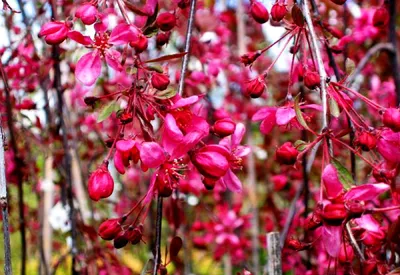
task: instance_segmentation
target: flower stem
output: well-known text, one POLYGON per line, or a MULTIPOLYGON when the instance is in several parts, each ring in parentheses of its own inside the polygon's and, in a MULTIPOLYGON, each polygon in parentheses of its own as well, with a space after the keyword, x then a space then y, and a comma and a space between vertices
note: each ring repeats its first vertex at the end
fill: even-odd
POLYGON ((159 268, 161 261, 161 240, 162 220, 163 199, 159 194, 157 201, 157 206, 156 227, 156 239, 154 255, 154 266, 153 268, 152 275, 157 275, 157 272, 159 268))

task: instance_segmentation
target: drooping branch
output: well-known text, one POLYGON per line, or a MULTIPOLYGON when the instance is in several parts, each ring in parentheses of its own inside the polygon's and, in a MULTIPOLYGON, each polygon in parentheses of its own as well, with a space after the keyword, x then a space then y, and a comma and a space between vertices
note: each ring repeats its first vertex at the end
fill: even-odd
MULTIPOLYGON (((4 85, 4 89, 6 97, 6 109, 8 130, 9 130, 11 148, 13 152, 13 159, 16 166, 16 169, 20 169, 23 165, 17 146, 13 121, 12 107, 11 94, 11 90, 8 83, 8 79, 2 63, 0 61, 0 67, 1 75, 4 85)), ((24 275, 26 272, 26 257, 27 253, 26 238, 26 233, 24 211, 24 203, 23 180, 23 175, 22 171, 17 171, 16 176, 18 191, 18 204, 19 222, 19 226, 21 241, 21 274, 24 275)))
POLYGON ((0 123, 0 203, 2 215, 3 227, 4 254, 4 275, 12 275, 11 256, 10 235, 8 217, 8 207, 7 186, 5 172, 5 165, 4 142, 4 135, 2 126, 0 123))

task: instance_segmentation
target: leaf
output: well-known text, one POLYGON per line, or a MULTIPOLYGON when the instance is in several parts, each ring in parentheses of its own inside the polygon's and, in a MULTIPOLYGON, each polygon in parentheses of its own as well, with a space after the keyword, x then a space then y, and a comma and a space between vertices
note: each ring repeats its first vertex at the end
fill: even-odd
POLYGON ((307 124, 302 114, 299 104, 299 96, 296 96, 294 104, 295 114, 296 112, 296 117, 299 123, 306 129, 310 131, 312 131, 311 130, 307 124))
POLYGON ((329 101, 329 106, 331 115, 337 118, 340 116, 340 110, 338 105, 336 101, 332 98, 330 98, 329 101))
POLYGON ((340 162, 335 159, 332 159, 332 163, 336 169, 337 171, 339 180, 343 186, 344 190, 348 190, 354 185, 354 181, 350 173, 340 162))
POLYGON ((169 89, 162 91, 158 91, 155 95, 156 98, 161 99, 168 99, 173 97, 177 94, 177 90, 175 89, 169 89))
POLYGON ((97 121, 98 123, 103 121, 109 117, 113 112, 119 109, 119 107, 116 102, 117 101, 111 101, 101 109, 100 113, 98 116, 97 121))
POLYGON ((346 73, 347 75, 351 75, 354 71, 356 67, 355 64, 355 63, 352 59, 348 58, 346 58, 345 63, 345 67, 346 73))
POLYGON ((175 258, 178 254, 180 250, 181 249, 183 244, 182 240, 179 236, 175 236, 171 241, 169 252, 170 252, 170 256, 171 258, 175 258))
POLYGON ((150 66, 146 66, 146 69, 151 71, 155 71, 159 73, 163 73, 163 70, 161 66, 159 65, 148 65, 150 66))
POLYGON ((158 32, 158 27, 154 25, 155 26, 150 26, 146 28, 143 32, 144 35, 149 38, 155 36, 158 32))
POLYGON ((126 69, 126 73, 132 75, 137 73, 137 68, 133 66, 128 66, 126 69))
POLYGON ((147 60, 145 63, 157 62, 166 61, 168 60, 180 58, 187 54, 187 52, 181 52, 183 53, 179 53, 163 56, 153 59, 147 60))
POLYGON ((302 140, 297 140, 294 144, 294 146, 297 150, 301 152, 301 151, 305 150, 308 144, 306 144, 308 143, 302 140))

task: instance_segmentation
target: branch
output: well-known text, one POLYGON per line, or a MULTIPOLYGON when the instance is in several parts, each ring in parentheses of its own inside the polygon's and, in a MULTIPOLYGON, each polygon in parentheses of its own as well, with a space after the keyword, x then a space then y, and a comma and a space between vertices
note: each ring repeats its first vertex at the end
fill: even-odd
POLYGON ((387 8, 390 14, 389 23, 389 31, 388 38, 393 48, 393 50, 391 56, 392 69, 392 73, 394 80, 395 87, 397 99, 397 105, 399 105, 400 103, 400 76, 397 49, 397 44, 396 21, 396 0, 387 0, 384 2, 388 2, 387 8))
POLYGON ((267 233, 267 242, 268 264, 268 275, 281 275, 282 273, 281 252, 281 250, 279 246, 279 233, 277 232, 270 232, 272 233, 267 233))
POLYGON ((374 46, 367 51, 367 52, 358 64, 356 68, 352 74, 346 79, 347 85, 351 86, 351 85, 367 64, 370 59, 371 59, 373 55, 382 50, 385 50, 390 52, 393 53, 395 52, 393 45, 389 43, 379 43, 374 46))
POLYGON ((7 186, 5 174, 5 167, 4 144, 4 135, 2 126, 0 123, 0 203, 2 211, 3 223, 3 227, 4 249, 4 256, 5 262, 4 267, 4 271, 6 275, 12 275, 11 257, 10 234, 9 230, 8 213, 8 205, 7 190, 7 186))
POLYGON ((178 94, 181 96, 183 95, 183 91, 185 82, 185 78, 188 65, 190 56, 191 40, 194 22, 194 18, 197 0, 191 0, 190 11, 189 15, 188 24, 185 41, 185 48, 184 52, 188 53, 183 57, 183 61, 182 66, 180 78, 178 90, 178 94))
POLYGON ((16 174, 18 191, 18 203, 19 223, 19 227, 21 239, 21 274, 24 275, 26 272, 26 253, 27 255, 26 246, 26 233, 24 213, 24 203, 23 180, 23 172, 19 170, 22 166, 22 162, 17 149, 17 144, 15 136, 15 132, 13 122, 12 106, 11 97, 11 90, 8 84, 8 79, 2 63, 0 61, 0 66, 1 76, 4 83, 4 89, 6 97, 6 104, 7 122, 9 130, 10 137, 10 141, 13 152, 13 159, 16 166, 17 172, 16 174))
POLYGON ((326 84, 327 75, 325 70, 323 61, 320 49, 318 43, 317 38, 313 24, 310 12, 308 6, 308 1, 304 0, 302 9, 303 13, 308 29, 313 47, 314 55, 317 61, 317 65, 320 77, 320 84, 323 114, 322 123, 322 127, 323 129, 328 126, 329 118, 327 100, 327 88, 326 90, 327 82, 326 84))
POLYGON ((157 275, 157 272, 159 268, 161 261, 161 240, 162 218, 163 198, 159 195, 158 194, 157 205, 156 228, 156 240, 155 249, 154 254, 155 252, 154 259, 154 265, 152 275, 157 275))

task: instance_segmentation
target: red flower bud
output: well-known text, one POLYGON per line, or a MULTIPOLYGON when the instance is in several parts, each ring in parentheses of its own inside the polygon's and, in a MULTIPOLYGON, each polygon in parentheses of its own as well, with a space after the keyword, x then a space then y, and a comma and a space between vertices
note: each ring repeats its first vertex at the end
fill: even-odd
POLYGON ((269 19, 269 15, 268 11, 262 3, 257 1, 253 1, 250 8, 250 13, 253 18, 257 23, 262 24, 266 23, 269 19))
POLYGON ((53 21, 54 22, 49 22, 44 24, 41 29, 42 30, 38 33, 39 38, 44 37, 44 38, 47 43, 52 45, 62 43, 67 37, 67 36, 69 29, 66 24, 65 22, 61 22, 53 21))
POLYGON ((169 31, 173 29, 175 27, 176 23, 176 18, 174 14, 168 12, 164 12, 164 13, 159 14, 156 20, 156 23, 159 28, 163 31, 169 31))
POLYGON ((225 147, 217 145, 208 145, 203 147, 198 151, 191 156, 191 160, 192 162, 202 175, 208 178, 216 180, 225 175, 229 168, 229 163, 226 157, 229 157, 229 153, 225 147))
POLYGON ((286 242, 286 246, 290 249, 292 249, 298 251, 307 250, 307 249, 311 248, 311 244, 302 242, 293 238, 291 238, 286 242))
POLYGON ((353 261, 354 257, 354 252, 352 246, 346 243, 347 244, 343 244, 342 242, 341 246, 340 251, 338 256, 339 262, 344 263, 349 263, 353 261))
POLYGON ((322 211, 322 217, 324 221, 325 222, 330 225, 340 225, 347 216, 347 213, 345 208, 343 204, 329 204, 324 207, 323 213, 322 211))
POLYGON ((142 239, 143 233, 143 224, 139 224, 133 231, 131 237, 130 235, 129 241, 134 245, 138 244, 142 239))
POLYGON ((387 108, 383 114, 383 123, 386 127, 390 128, 393 132, 400 132, 400 109, 396 108, 387 108))
POLYGON ((129 45, 135 49, 136 53, 140 53, 146 50, 148 46, 148 40, 146 36, 142 34, 140 34, 139 36, 138 34, 138 39, 129 43, 129 45))
POLYGON ((291 12, 292 18, 294 22, 297 26, 302 27, 304 26, 304 18, 303 14, 301 10, 296 3, 295 5, 293 5, 291 12))
POLYGON ((259 51, 255 52, 253 52, 245 54, 240 57, 242 63, 246 66, 252 65, 255 60, 261 55, 261 52, 259 51))
POLYGON ((352 218, 359 218, 365 211, 365 206, 362 202, 358 201, 348 201, 345 203, 345 207, 349 214, 352 218))
POLYGON ((247 82, 246 87, 244 94, 247 96, 249 96, 252 98, 258 98, 262 95, 266 88, 265 83, 260 75, 259 77, 258 77, 247 82))
POLYGON ((164 33, 158 33, 156 37, 156 43, 157 47, 161 47, 167 43, 168 43, 170 36, 171 33, 170 32, 166 32, 164 33))
POLYGON ((310 89, 315 89, 316 87, 320 86, 320 77, 318 73, 316 72, 307 70, 304 74, 304 79, 303 81, 305 86, 310 89))
POLYGON ((215 179, 211 179, 206 177, 204 177, 203 182, 202 180, 204 187, 208 190, 213 190, 215 186, 216 182, 216 180, 215 179))
POLYGON ((217 120, 214 125, 212 129, 214 133, 220 137, 225 137, 230 135, 233 134, 236 128, 236 124, 235 123, 232 119, 228 118, 222 118, 224 119, 217 120))
POLYGON ((84 4, 79 7, 76 12, 75 15, 76 18, 80 18, 84 25, 90 25, 96 22, 97 18, 98 12, 95 6, 91 4, 87 3, 88 4, 84 4))
POLYGON ((88 189, 89 195, 92 200, 97 201, 102 198, 106 198, 110 196, 112 193, 114 189, 114 183, 113 179, 110 174, 106 165, 107 164, 102 164, 96 171, 92 173, 89 179, 88 185, 88 189))
POLYGON ((379 164, 379 168, 375 169, 374 169, 372 174, 373 176, 377 181, 378 182, 384 182, 389 183, 395 179, 396 174, 396 170, 394 169, 391 170, 386 168, 386 167, 383 162, 380 166, 379 164))
POLYGON ((287 10, 286 5, 277 2, 277 3, 274 4, 271 9, 271 16, 273 20, 278 22, 282 20, 285 16, 287 12, 287 10))
POLYGON ((114 239, 113 244, 116 249, 118 249, 122 248, 127 245, 127 244, 129 241, 128 236, 133 232, 134 228, 131 224, 127 230, 119 232, 117 236, 114 239))
POLYGON ((293 165, 296 163, 297 157, 299 153, 297 149, 293 146, 291 142, 286 142, 280 147, 276 150, 276 154, 275 155, 276 159, 280 164, 293 165))
POLYGON ((36 109, 36 104, 29 98, 24 98, 21 102, 20 104, 16 104, 15 107, 18 110, 29 110, 36 109))
POLYGON ((362 132, 357 132, 356 135, 355 144, 360 147, 364 151, 370 151, 370 150, 375 148, 377 144, 377 139, 376 135, 372 132, 368 131, 360 131, 362 132))
POLYGON ((153 73, 152 77, 151 78, 151 82, 153 87, 160 91, 165 90, 168 86, 170 82, 169 78, 166 74, 158 73, 153 73))
POLYGON ((304 224, 305 228, 305 230, 314 230, 320 226, 322 225, 322 221, 320 216, 319 214, 314 212, 306 219, 304 224))
POLYGON ((386 8, 384 7, 379 7, 375 12, 373 16, 373 25, 378 28, 382 28, 386 27, 389 21, 390 16, 386 8))
POLYGON ((113 240, 121 231, 121 225, 125 219, 126 218, 117 218, 113 219, 110 219, 103 222, 99 227, 98 234, 102 239, 107 240, 113 240))

